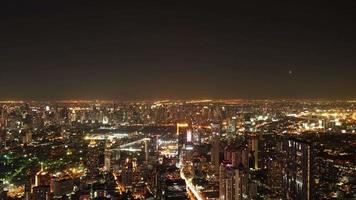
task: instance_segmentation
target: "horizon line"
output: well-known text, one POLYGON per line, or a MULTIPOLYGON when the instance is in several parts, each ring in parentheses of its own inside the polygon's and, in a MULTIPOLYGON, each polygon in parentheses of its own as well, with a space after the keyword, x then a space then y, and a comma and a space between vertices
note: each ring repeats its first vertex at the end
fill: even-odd
POLYGON ((208 102, 231 101, 286 101, 322 101, 345 102, 349 102, 351 103, 356 102, 356 99, 335 99, 329 98, 331 99, 325 98, 200 98, 172 99, 166 98, 168 99, 134 99, 130 100, 110 99, 81 99, 61 99, 45 100, 37 99, 39 100, 30 99, 32 100, 21 99, 17 100, 13 99, 8 99, 0 100, 0 104, 9 103, 15 103, 38 102, 46 102, 69 103, 82 103, 89 102, 87 103, 96 102, 107 102, 105 103, 113 102, 111 103, 120 102, 155 102, 159 103, 172 102, 178 102, 199 103, 208 102))

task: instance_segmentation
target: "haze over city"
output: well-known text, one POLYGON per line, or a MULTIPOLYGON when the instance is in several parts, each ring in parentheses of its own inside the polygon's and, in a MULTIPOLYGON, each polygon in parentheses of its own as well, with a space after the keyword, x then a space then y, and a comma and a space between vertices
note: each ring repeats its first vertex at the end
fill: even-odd
POLYGON ((356 0, 310 2, 268 1, 261 2, 189 1, 72 1, 1 0, 0 8, 0 200, 265 200, 302 200, 333 199, 356 200, 356 36, 355 21, 356 0))
POLYGON ((259 99, 274 98, 351 99, 356 97, 355 88, 355 29, 351 28, 353 24, 355 5, 354 1, 297 3, 283 2, 276 3, 268 2, 241 2, 237 3, 197 1, 188 3, 182 1, 176 2, 158 1, 140 2, 134 1, 121 3, 90 1, 51 1, 47 2, 27 1, 2 1, 1 8, 0 69, 1 99, 53 100, 64 99, 107 99, 130 100, 161 99, 238 98, 259 99))

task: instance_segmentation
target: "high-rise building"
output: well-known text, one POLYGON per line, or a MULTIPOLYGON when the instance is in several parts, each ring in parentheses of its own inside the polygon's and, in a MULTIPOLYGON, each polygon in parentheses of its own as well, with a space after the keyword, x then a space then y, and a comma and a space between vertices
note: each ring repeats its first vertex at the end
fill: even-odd
POLYGON ((313 166, 312 162, 313 160, 313 156, 311 148, 311 144, 301 141, 290 139, 283 141, 283 150, 285 153, 285 165, 283 181, 283 186, 288 199, 304 199, 308 200, 313 199, 314 178, 313 173, 313 166))
POLYGON ((243 120, 244 130, 247 132, 251 132, 252 130, 252 113, 244 113, 243 116, 243 120))
POLYGON ((105 170, 110 171, 118 171, 120 167, 120 150, 118 149, 109 149, 111 150, 106 150, 104 153, 104 164, 105 170))
POLYGON ((245 170, 245 169, 241 163, 240 163, 238 167, 233 167, 231 163, 227 162, 225 162, 220 165, 219 180, 219 199, 222 200, 240 200, 244 199, 247 195, 247 176, 245 170))
POLYGON ((218 133, 213 133, 212 139, 211 142, 211 162, 214 167, 215 170, 218 171, 220 163, 220 144, 219 137, 218 133))
POLYGON ((54 196, 59 197, 66 195, 72 192, 73 190, 73 179, 66 177, 67 178, 56 179, 53 186, 54 190, 53 192, 54 196))
POLYGON ((33 192, 32 195, 33 193, 33 199, 36 200, 49 200, 50 198, 50 186, 48 185, 44 185, 40 186, 37 186, 32 188, 33 192))
POLYGON ((28 145, 32 143, 32 132, 29 130, 27 130, 23 135, 23 144, 28 145))
POLYGON ((247 168, 249 165, 249 154, 247 148, 243 147, 245 146, 240 146, 236 147, 236 146, 231 145, 227 147, 226 147, 224 151, 224 160, 228 161, 233 165, 231 166, 236 167, 241 163, 247 168))
POLYGON ((51 177, 49 173, 44 171, 43 170, 43 169, 37 173, 35 177, 35 186, 45 186, 50 185, 51 177))
POLYGON ((267 184, 270 188, 272 190, 277 193, 281 191, 283 191, 283 168, 284 164, 282 160, 279 158, 272 158, 268 161, 267 166, 267 184))
POLYGON ((104 153, 104 164, 105 168, 107 171, 111 171, 112 169, 111 162, 112 152, 108 150, 107 149, 104 153))
POLYGON ((259 159, 260 159, 259 145, 259 141, 258 136, 253 136, 247 141, 249 141, 248 148, 249 146, 250 156, 250 168, 257 169, 261 168, 260 167, 260 163, 259 159))
POLYGON ((236 131, 237 124, 237 120, 236 116, 233 116, 230 121, 230 123, 229 132, 232 137, 235 135, 236 131))
POLYGON ((126 161, 128 162, 126 162, 124 167, 122 171, 122 182, 126 189, 126 190, 130 190, 132 188, 133 184, 133 165, 132 161, 128 160, 126 161))
POLYGON ((4 146, 5 148, 6 144, 6 132, 5 128, 0 126, 0 153, 2 150, 4 146))
POLYGON ((184 145, 187 141, 187 134, 189 126, 187 123, 177 123, 177 131, 178 147, 178 154, 179 156, 182 151, 184 145))
POLYGON ((95 174, 100 168, 104 166, 104 162, 105 156, 104 157, 105 142, 100 141, 98 142, 92 140, 88 146, 88 155, 87 163, 88 173, 91 174, 95 174))
POLYGON ((5 127, 5 128, 7 127, 8 117, 8 109, 6 105, 4 105, 1 110, 0 123, 0 127, 5 127))

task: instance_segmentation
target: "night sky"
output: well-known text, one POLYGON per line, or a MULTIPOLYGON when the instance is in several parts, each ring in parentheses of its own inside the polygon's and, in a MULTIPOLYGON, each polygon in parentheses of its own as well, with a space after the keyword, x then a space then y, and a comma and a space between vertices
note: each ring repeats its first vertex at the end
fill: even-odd
POLYGON ((0 8, 0 99, 19 99, 46 100, 69 99, 107 99, 130 100, 159 99, 236 98, 262 99, 269 98, 299 98, 356 99, 356 1, 312 1, 297 4, 284 1, 264 1, 265 3, 246 1, 242 3, 227 4, 222 1, 176 1, 124 1, 120 4, 113 1, 66 1, 62 0, 40 1, 1 0, 0 8))

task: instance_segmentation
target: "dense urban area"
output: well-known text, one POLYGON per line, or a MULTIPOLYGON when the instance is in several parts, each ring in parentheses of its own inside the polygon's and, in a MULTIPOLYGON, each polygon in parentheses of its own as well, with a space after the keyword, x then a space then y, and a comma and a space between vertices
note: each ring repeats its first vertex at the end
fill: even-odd
POLYGON ((106 101, 55 101, 51 102, 19 101, 0 101, 0 200, 111 200, 142 199, 183 200, 192 199, 203 200, 284 199, 356 199, 356 101, 269 100, 211 100, 126 102, 106 101))

